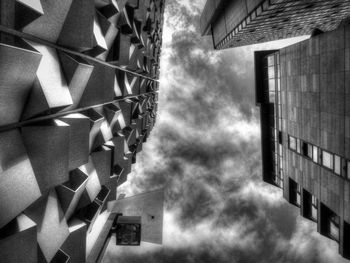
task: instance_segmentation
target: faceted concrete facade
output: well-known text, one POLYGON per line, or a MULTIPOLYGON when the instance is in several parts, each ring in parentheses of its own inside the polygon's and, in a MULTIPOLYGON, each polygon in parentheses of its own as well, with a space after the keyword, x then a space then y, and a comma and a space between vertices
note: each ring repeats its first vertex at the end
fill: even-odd
MULTIPOLYGON (((157 111, 159 66, 162 38, 164 0, 0 0, 0 7, 0 66, 0 209, 0 255, 7 262, 85 262, 89 251, 85 250, 89 232, 94 228, 94 223, 106 210, 108 202, 116 199, 117 187, 126 181, 137 154, 147 140, 156 120, 157 111)), ((93 249, 98 255, 104 240, 99 238, 102 242, 93 249)))

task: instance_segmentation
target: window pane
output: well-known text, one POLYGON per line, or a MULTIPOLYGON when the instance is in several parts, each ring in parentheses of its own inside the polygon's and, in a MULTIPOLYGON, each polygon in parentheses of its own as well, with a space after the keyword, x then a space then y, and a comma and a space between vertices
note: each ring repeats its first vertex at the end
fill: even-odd
POLYGON ((307 154, 309 158, 312 158, 313 150, 313 149, 312 145, 308 144, 307 147, 307 154))
POLYGON ((332 216, 330 219, 329 224, 330 222, 330 234, 335 240, 339 240, 339 217, 337 216, 332 216))
POLYGON ((297 150, 298 151, 296 152, 301 153, 301 143, 299 139, 296 139, 296 142, 297 146, 296 144, 297 150))
POLYGON ((315 146, 313 146, 313 160, 316 164, 318 161, 318 148, 315 146))
POLYGON ((272 66, 268 68, 268 75, 271 80, 271 78, 274 79, 275 77, 275 68, 276 67, 272 66))
POLYGON ((350 179, 350 163, 348 160, 347 165, 347 178, 350 179))
POLYGON ((274 64, 274 55, 272 55, 268 57, 268 66, 273 66, 274 64))
POLYGON ((313 217, 316 221, 318 217, 317 216, 317 207, 316 209, 313 205, 312 208, 312 219, 313 217))
POLYGON ((296 150, 297 149, 296 144, 296 139, 293 137, 289 136, 289 148, 293 150, 296 150))
POLYGON ((296 199, 296 203, 299 207, 301 203, 300 193, 297 193, 296 199))
POLYGON ((335 155, 334 156, 334 172, 339 175, 341 175, 341 158, 339 156, 335 155))
POLYGON ((333 155, 325 151, 322 151, 322 165, 330 169, 333 169, 333 155))
POLYGON ((275 92, 276 91, 275 84, 275 79, 269 79, 268 84, 269 82, 269 91, 272 92, 270 91, 275 92))

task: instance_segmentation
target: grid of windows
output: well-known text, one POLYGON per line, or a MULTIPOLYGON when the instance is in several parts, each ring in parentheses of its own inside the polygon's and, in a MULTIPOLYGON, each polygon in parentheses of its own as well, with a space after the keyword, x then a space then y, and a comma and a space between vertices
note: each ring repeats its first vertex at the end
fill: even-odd
POLYGON ((347 161, 347 170, 343 172, 342 169, 342 163, 345 163, 344 158, 338 155, 329 152, 309 143, 300 140, 294 137, 289 135, 288 138, 288 146, 290 150, 294 151, 311 160, 315 163, 317 163, 326 168, 330 170, 334 173, 340 176, 347 177, 345 178, 350 179, 350 161, 347 161), (300 145, 301 145, 301 152, 299 149, 300 145))
POLYGON ((281 101, 280 96, 280 63, 279 54, 280 53, 276 52, 265 57, 264 65, 265 73, 265 77, 264 81, 267 86, 264 92, 268 92, 268 102, 273 104, 274 114, 273 112, 274 124, 271 128, 272 136, 272 141, 271 141, 273 153, 274 165, 274 182, 278 187, 283 188, 283 158, 282 135, 282 129, 281 125, 282 121, 281 101))

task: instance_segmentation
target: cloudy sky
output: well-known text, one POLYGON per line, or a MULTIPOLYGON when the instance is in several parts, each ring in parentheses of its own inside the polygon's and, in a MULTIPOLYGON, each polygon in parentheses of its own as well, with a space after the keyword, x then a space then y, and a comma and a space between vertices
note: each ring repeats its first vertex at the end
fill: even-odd
POLYGON ((275 48, 290 44, 291 40, 255 46, 219 51, 212 50, 211 37, 201 37, 199 33, 199 17, 206 0, 168 0, 166 4, 161 67, 158 119, 150 139, 144 146, 128 182, 119 191, 130 195, 155 189, 166 186, 166 197, 163 234, 164 242, 162 246, 143 243, 141 247, 118 247, 109 251, 104 263, 112 262, 125 263, 141 262, 146 263, 169 262, 194 263, 279 262, 283 263, 300 262, 347 262, 338 255, 338 244, 316 233, 316 225, 298 216, 300 211, 283 200, 281 191, 262 182, 261 175, 260 133, 258 111, 254 103, 253 51, 258 49, 275 48))

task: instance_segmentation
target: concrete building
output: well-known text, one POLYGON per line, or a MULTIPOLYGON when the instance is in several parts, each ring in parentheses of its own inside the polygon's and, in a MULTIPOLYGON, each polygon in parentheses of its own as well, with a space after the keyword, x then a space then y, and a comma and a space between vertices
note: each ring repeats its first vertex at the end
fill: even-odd
POLYGON ((215 49, 222 49, 260 43, 275 40, 304 35, 310 35, 317 29, 324 32, 334 30, 348 17, 350 10, 350 2, 346 0, 311 0, 309 1, 297 0, 214 0, 207 0, 206 4, 201 16, 200 22, 202 35, 211 35, 213 40, 213 45, 215 49))
POLYGON ((115 215, 107 208, 107 204, 116 199, 117 187, 125 182, 138 153, 142 150, 142 144, 146 142, 155 123, 157 112, 159 64, 162 40, 164 0, 0 0, 0 201, 0 261, 8 263, 16 262, 96 262, 101 252, 115 215))
POLYGON ((338 242, 339 246, 339 253, 344 257, 350 259, 350 103, 350 25, 340 27, 334 31, 316 35, 307 40, 279 50, 261 51, 255 53, 256 95, 256 103, 260 106, 261 120, 261 125, 263 180, 282 189, 284 198, 289 202, 300 208, 300 214, 316 223, 318 232, 338 242))

